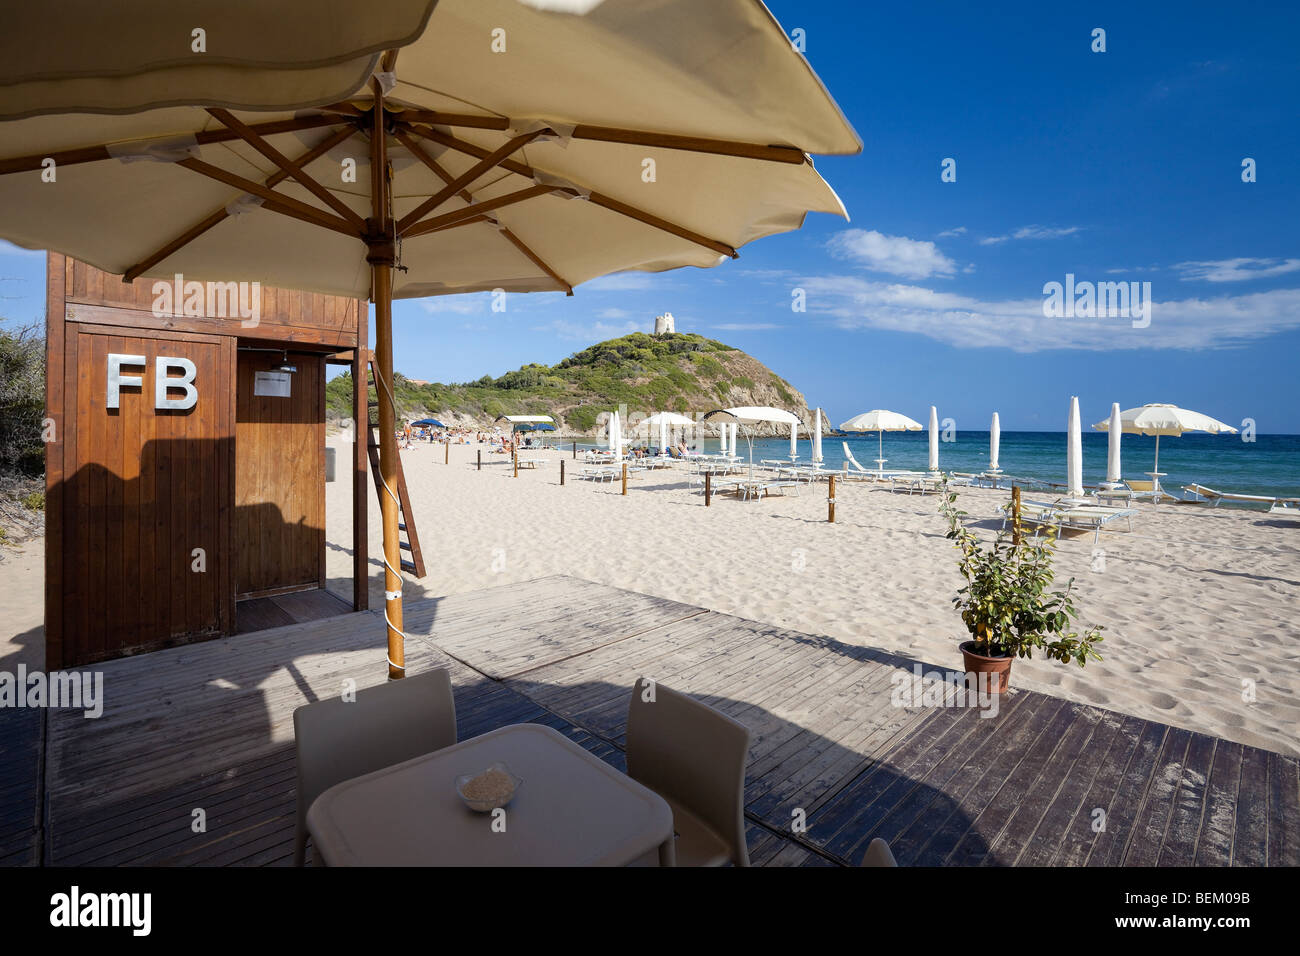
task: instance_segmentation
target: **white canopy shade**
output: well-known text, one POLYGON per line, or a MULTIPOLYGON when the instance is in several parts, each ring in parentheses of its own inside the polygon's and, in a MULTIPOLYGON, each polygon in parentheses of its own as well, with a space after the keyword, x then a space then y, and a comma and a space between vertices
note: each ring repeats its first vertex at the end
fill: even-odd
POLYGON ((885 410, 875 409, 856 416, 841 424, 839 430, 847 432, 870 432, 874 431, 878 433, 878 472, 883 475, 883 465, 886 460, 883 456, 883 431, 919 431, 923 428, 921 424, 901 414, 885 410))
MULTIPOLYGON (((1152 476, 1158 487, 1159 477, 1159 441, 1161 436, 1179 436, 1190 431, 1201 431, 1213 434, 1236 434, 1237 429, 1206 415, 1170 404, 1153 403, 1121 411, 1120 418, 1123 433, 1156 436, 1155 455, 1152 476)), ((1095 430, 1109 430, 1110 419, 1092 425, 1095 430)))
POLYGON ((939 469, 939 432, 937 410, 936 406, 931 406, 929 422, 929 455, 928 470, 932 473, 937 473, 939 469))
POLYGON ((1108 453, 1106 482, 1111 485, 1118 485, 1121 481, 1121 452, 1122 414, 1118 403, 1113 403, 1108 425, 1108 453))
POLYGON ((1000 447, 1000 421, 998 412, 994 412, 992 416, 990 430, 990 440, 989 471, 994 472, 1000 471, 999 459, 1000 447))
POLYGON ((822 412, 820 407, 816 409, 814 417, 814 430, 812 440, 812 462, 821 462, 824 460, 822 450, 822 412))
POLYGON ((642 424, 648 426, 658 425, 681 426, 689 426, 695 424, 694 419, 678 413, 664 411, 655 413, 642 420, 642 424))
POLYGON ((712 410, 703 416, 704 421, 723 421, 747 424, 760 424, 765 423, 798 426, 801 420, 791 412, 772 407, 735 407, 712 410))
POLYGON ((1067 494, 1071 497, 1083 497, 1082 470, 1081 424, 1078 397, 1071 397, 1067 433, 1067 494))

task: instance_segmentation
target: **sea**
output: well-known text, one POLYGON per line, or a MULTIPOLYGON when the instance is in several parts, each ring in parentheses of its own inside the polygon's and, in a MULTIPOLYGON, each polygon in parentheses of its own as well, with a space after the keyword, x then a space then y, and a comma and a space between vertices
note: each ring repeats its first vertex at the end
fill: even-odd
MULTIPOLYGON (((1159 470, 1167 474, 1160 481, 1167 492, 1181 497, 1183 486, 1193 482, 1223 492, 1300 498, 1300 435, 1256 435, 1248 442, 1239 435, 1190 434, 1160 438, 1159 470)), ((1002 431, 1000 438, 999 464, 1005 474, 1039 483, 1066 483, 1067 437, 1066 432, 1002 431)), ((958 431, 951 442, 939 442, 940 470, 978 474, 988 466, 989 431, 958 431)), ((926 432, 885 432, 883 445, 886 469, 925 470, 928 464, 928 436, 926 432)), ((862 467, 873 470, 878 456, 877 434, 822 438, 825 467, 839 469, 845 461, 844 443, 862 467)), ((1125 434, 1121 444, 1121 477, 1148 481, 1144 473, 1153 470, 1155 438, 1125 434)), ((1095 485, 1106 479, 1108 434, 1089 430, 1082 437, 1084 484, 1095 485)), ((753 459, 789 459, 789 439, 753 439, 753 459)), ((801 438, 798 444, 799 460, 807 461, 812 449, 810 442, 801 438)), ((737 441, 737 453, 747 460, 750 450, 742 431, 737 441)), ((720 444, 717 438, 707 437, 701 450, 716 454, 720 444)))

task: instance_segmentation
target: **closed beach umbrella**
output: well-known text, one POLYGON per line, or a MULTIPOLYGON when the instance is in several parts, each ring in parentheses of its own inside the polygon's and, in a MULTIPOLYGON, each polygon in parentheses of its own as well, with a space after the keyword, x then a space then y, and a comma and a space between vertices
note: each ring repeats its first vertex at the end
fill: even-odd
MULTIPOLYGON (((822 84, 763 4, 749 0, 571 3, 534 0, 400 0, 370 5, 321 0, 256 4, 195 0, 180 4, 74 4, 9 4, 0 43, 0 237, 26 248, 61 251, 112 274, 264 284, 373 300, 382 484, 397 487, 391 304, 394 299, 478 291, 563 291, 612 272, 715 265, 754 239, 799 228, 810 211, 845 212, 806 154, 857 154, 861 143, 822 84), (641 178, 647 156, 664 172, 650 189, 641 178), (200 25, 207 49, 191 48, 200 25)), ((397 498, 390 491, 381 499, 389 675, 405 671, 397 498)))
POLYGON ((929 457, 928 468, 931 473, 937 473, 939 469, 939 434, 937 410, 936 406, 931 406, 929 422, 929 457))
POLYGON ((1067 495, 1078 498, 1083 496, 1082 470, 1081 423, 1078 397, 1071 397, 1067 436, 1067 495))
POLYGON ((658 424, 659 428, 659 441, 661 453, 666 452, 668 445, 668 426, 679 427, 686 427, 694 424, 694 420, 684 415, 671 412, 657 412, 643 420, 642 424, 648 427, 658 424))
POLYGON ((822 445, 822 413, 819 407, 815 412, 814 419, 815 423, 812 441, 812 460, 815 462, 823 462, 822 445))
POLYGON ((792 461, 798 458, 797 445, 797 439, 798 421, 790 425, 790 449, 789 456, 792 461))
POLYGON ((989 472, 997 472, 1001 470, 999 464, 1000 442, 1000 422, 998 413, 994 412, 992 416, 990 430, 990 457, 989 472))
POLYGON ((660 454, 666 453, 668 444, 667 438, 668 422, 661 418, 659 425, 659 450, 660 454))
MULTIPOLYGON (((1237 429, 1201 413, 1181 408, 1175 405, 1155 403, 1120 411, 1120 422, 1124 433, 1156 436, 1155 453, 1152 475, 1155 489, 1159 491, 1159 441, 1162 436, 1180 436, 1186 432, 1199 431, 1215 434, 1237 434, 1237 429)), ((1109 430, 1110 419, 1092 425, 1097 430, 1109 430)))
POLYGON ((730 434, 728 454, 734 458, 737 454, 737 445, 738 425, 734 422, 729 425, 730 434))
POLYGON ((924 428, 921 424, 901 414, 885 410, 876 409, 861 414, 841 424, 839 430, 847 432, 878 432, 878 440, 879 456, 877 460, 879 474, 883 474, 883 465, 886 460, 883 456, 883 431, 919 431, 924 428))
POLYGON ((1113 403, 1109 421, 1108 432, 1107 484, 1113 488, 1121 482, 1121 448, 1122 420, 1120 408, 1118 403, 1113 403))

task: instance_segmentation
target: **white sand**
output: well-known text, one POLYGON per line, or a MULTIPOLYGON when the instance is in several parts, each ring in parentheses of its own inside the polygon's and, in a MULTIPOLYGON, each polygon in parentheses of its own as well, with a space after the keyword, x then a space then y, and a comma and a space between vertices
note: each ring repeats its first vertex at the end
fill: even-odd
MULTIPOLYGON (((451 465, 443 465, 443 446, 423 444, 402 455, 429 574, 406 585, 407 597, 436 596, 562 573, 850 642, 895 651, 945 668, 961 665, 957 644, 967 636, 950 599, 961 581, 936 496, 901 496, 866 484, 839 485, 836 524, 827 524, 826 485, 803 488, 800 496, 741 502, 725 496, 708 508, 688 489, 686 470, 646 472, 631 481, 626 499, 615 485, 571 480, 582 463, 569 460, 570 483, 558 486, 558 454, 551 452, 547 466, 512 479, 501 455, 487 454, 481 474, 473 466, 477 445, 451 447, 451 465)), ((1132 533, 1103 532, 1104 571, 1093 572, 1093 533, 1071 533, 1059 546, 1058 584, 1074 575, 1081 622, 1104 624, 1103 661, 1080 667, 1039 660, 1014 663, 1014 685, 1287 753, 1300 753, 1300 625, 1294 618, 1300 590, 1300 522, 1275 515, 1189 506, 1141 506, 1132 533), (1254 701, 1243 700, 1245 681, 1254 681, 1254 701)), ((329 573, 334 586, 350 596, 350 478, 343 468, 328 492, 329 573)), ((989 529, 1007 491, 965 490, 959 504, 989 529)), ((379 507, 371 489, 372 607, 382 598, 379 507)), ((337 454, 342 465, 351 449, 344 445, 337 454)))
MULTIPOLYGON (((910 497, 859 484, 839 488, 837 524, 827 524, 824 484, 793 497, 741 502, 722 497, 706 510, 683 472, 656 472, 635 478, 625 499, 615 485, 572 481, 560 488, 556 453, 542 469, 512 479, 498 454, 478 473, 472 465, 478 446, 452 446, 450 466, 443 464, 443 447, 425 444, 403 455, 429 574, 406 585, 407 598, 435 596, 564 573, 837 639, 896 651, 945 668, 960 665, 956 644, 966 636, 950 598, 961 582, 934 496, 910 497)), ((1058 582, 1074 577, 1083 622, 1105 624, 1104 660, 1084 668, 1040 661, 1016 661, 1013 684, 1278 751, 1300 754, 1300 626, 1294 618, 1300 590, 1300 522, 1275 515, 1186 506, 1143 506, 1132 534, 1103 532, 1104 572, 1092 572, 1092 533, 1070 536, 1059 547, 1058 582), (1243 681, 1254 681, 1255 701, 1243 700, 1243 681)), ((41 662, 42 550, 40 541, 5 550, 0 565, 4 620, 0 628, 0 669, 41 662)), ((350 445, 339 445, 339 481, 327 485, 330 586, 351 598, 350 445)), ((371 601, 378 608, 382 595, 379 507, 370 487, 371 601)), ((989 528, 1005 492, 965 491, 960 503, 989 528)))

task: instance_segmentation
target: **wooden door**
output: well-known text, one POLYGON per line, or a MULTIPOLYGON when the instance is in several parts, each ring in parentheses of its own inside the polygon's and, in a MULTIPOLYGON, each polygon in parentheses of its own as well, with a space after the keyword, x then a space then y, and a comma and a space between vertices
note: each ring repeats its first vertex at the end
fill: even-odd
POLYGON ((239 351, 236 409, 235 550, 236 593, 241 597, 325 586, 324 357, 294 354, 287 361, 297 370, 289 376, 289 396, 257 395, 257 372, 272 372, 285 361, 279 352, 239 351))
MULTIPOLYGON (((86 663, 229 631, 233 626, 233 562, 229 561, 234 429, 233 415, 234 339, 192 334, 179 339, 166 333, 69 323, 65 366, 62 507, 62 667, 86 663), (192 362, 195 400, 190 408, 159 408, 156 379, 161 357, 192 362), (109 366, 111 355, 144 358, 120 365, 122 375, 139 380, 111 388, 109 366)), ((163 388, 162 399, 184 398, 184 391, 163 388)))

